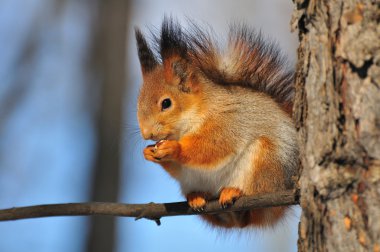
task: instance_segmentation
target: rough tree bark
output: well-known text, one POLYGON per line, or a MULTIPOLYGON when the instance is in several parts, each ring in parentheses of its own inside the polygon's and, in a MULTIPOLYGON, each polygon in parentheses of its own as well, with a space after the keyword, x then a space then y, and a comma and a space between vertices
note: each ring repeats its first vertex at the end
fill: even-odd
POLYGON ((380 23, 380 2, 367 0, 294 0, 296 7, 292 22, 293 28, 298 28, 300 43, 298 52, 299 60, 297 67, 296 84, 295 116, 301 147, 301 161, 303 168, 300 180, 301 192, 301 206, 303 210, 299 231, 298 251, 380 251, 380 23))

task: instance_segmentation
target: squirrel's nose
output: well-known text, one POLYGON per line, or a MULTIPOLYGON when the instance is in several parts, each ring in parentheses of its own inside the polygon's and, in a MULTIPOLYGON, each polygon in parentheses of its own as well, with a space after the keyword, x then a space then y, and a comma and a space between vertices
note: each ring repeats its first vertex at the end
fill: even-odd
POLYGON ((152 133, 150 129, 148 128, 142 128, 141 131, 142 135, 145 140, 148 140, 152 138, 152 133))

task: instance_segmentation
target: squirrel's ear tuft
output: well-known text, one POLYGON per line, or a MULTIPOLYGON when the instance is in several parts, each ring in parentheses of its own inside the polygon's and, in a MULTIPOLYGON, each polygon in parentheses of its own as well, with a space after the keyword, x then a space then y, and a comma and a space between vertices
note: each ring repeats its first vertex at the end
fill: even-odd
POLYGON ((159 43, 160 49, 160 53, 163 60, 173 57, 187 58, 187 54, 188 46, 186 42, 186 36, 181 27, 179 23, 171 18, 165 17, 162 24, 160 38, 159 43))
POLYGON ((150 48, 146 40, 141 32, 138 28, 135 28, 135 34, 137 45, 138 51, 138 55, 140 62, 143 74, 144 74, 153 70, 158 64, 153 52, 150 48))
POLYGON ((160 52, 163 63, 165 81, 169 84, 174 85, 178 85, 179 89, 184 92, 189 92, 194 91, 193 85, 190 84, 193 82, 193 72, 191 68, 191 64, 190 59, 188 55, 189 47, 188 42, 187 44, 188 39, 185 33, 183 32, 179 23, 171 18, 165 17, 162 24, 160 38, 159 42, 160 46, 160 52))

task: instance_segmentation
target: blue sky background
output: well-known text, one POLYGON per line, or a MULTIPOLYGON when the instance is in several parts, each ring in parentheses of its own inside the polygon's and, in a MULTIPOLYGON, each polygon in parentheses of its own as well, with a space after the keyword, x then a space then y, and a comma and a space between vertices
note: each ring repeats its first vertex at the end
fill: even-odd
MULTIPOLYGON (((91 106, 92 98, 87 91, 91 78, 84 67, 88 50, 93 14, 93 7, 85 1, 68 1, 63 10, 57 14, 53 0, 2 0, 0 6, 0 125, 0 208, 45 203, 56 203, 88 201, 93 164, 95 140, 94 121, 91 106), (13 90, 17 90, 18 98, 12 97, 13 90)), ((120 193, 120 202, 137 203, 183 201, 178 185, 157 165, 146 162, 141 155, 142 148, 147 144, 133 131, 137 128, 136 115, 136 99, 141 78, 133 34, 133 27, 159 26, 164 14, 171 14, 181 20, 189 17, 212 26, 221 37, 226 33, 229 21, 243 21, 261 30, 268 36, 277 40, 292 62, 295 63, 297 40, 296 34, 291 34, 289 26, 293 2, 280 0, 234 1, 221 0, 203 1, 173 1, 135 0, 128 12, 127 75, 127 94, 125 102, 125 134, 121 140, 123 144, 123 162, 120 193)), ((272 230, 246 230, 239 232, 222 232, 209 227, 196 216, 163 218, 159 228, 153 221, 118 218, 118 227, 117 251, 296 251, 297 230, 299 209, 295 209, 289 218, 272 230)), ((0 251, 76 252, 85 251, 88 218, 84 217, 56 217, 0 223, 0 251)))

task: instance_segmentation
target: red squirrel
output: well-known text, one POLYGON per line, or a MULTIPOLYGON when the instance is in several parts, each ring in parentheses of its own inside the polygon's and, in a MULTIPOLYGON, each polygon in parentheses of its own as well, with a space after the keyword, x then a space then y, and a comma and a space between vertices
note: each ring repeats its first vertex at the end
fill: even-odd
MULTIPOLYGON (((143 139, 157 141, 156 145, 147 146, 143 152, 145 159, 160 164, 172 177, 178 181, 190 207, 201 212, 208 200, 217 198, 222 206, 226 207, 242 196, 280 191, 293 188, 294 184, 293 180, 298 168, 298 149, 295 129, 291 116, 292 101, 294 92, 292 71, 287 69, 286 62, 275 45, 265 41, 260 34, 243 25, 232 27, 229 35, 227 49, 221 50, 210 33, 192 24, 190 29, 184 30, 177 21, 165 17, 159 34, 155 36, 153 47, 149 44, 140 30, 136 28, 135 32, 139 56, 143 77, 143 82, 138 99, 137 116, 143 139)), ((205 220, 217 226, 228 228, 252 226, 264 227, 273 225, 285 215, 286 206, 246 211, 201 215, 205 220)))

